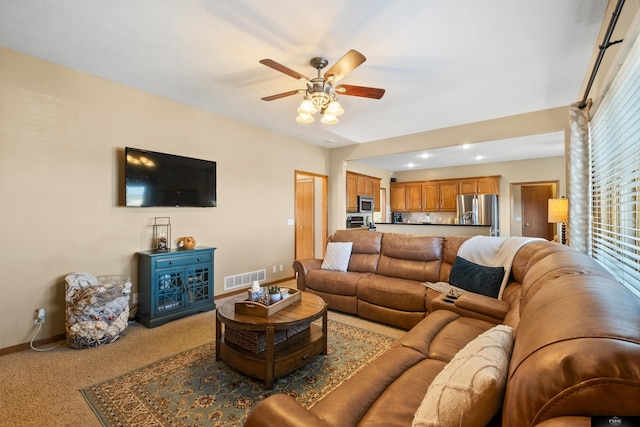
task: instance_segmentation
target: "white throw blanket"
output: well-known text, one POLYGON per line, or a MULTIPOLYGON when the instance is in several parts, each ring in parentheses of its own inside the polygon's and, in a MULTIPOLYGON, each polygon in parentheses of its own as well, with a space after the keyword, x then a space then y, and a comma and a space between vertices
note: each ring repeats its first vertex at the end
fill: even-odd
MULTIPOLYGON (((513 260, 518 250, 524 245, 532 241, 545 239, 526 237, 505 237, 473 236, 462 244, 458 251, 458 256, 476 264, 491 267, 503 267, 505 272, 498 295, 498 299, 502 299, 503 293, 509 279, 513 260)), ((465 291, 445 282, 424 282, 425 286, 442 293, 450 293, 458 295, 465 291)))
POLYGON ((498 299, 502 299, 503 293, 510 275, 513 260, 518 250, 524 245, 532 241, 544 239, 527 237, 506 237, 474 236, 463 243, 459 249, 458 256, 476 264, 491 267, 503 267, 505 272, 498 296, 498 299))

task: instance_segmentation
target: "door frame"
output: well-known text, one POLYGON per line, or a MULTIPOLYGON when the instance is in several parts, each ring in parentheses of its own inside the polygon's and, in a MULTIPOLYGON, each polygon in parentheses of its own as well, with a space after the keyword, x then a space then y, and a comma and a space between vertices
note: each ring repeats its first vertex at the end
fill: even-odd
POLYGON ((322 206, 317 206, 316 202, 319 198, 314 198, 314 211, 320 210, 320 221, 311 221, 314 225, 313 236, 314 234, 314 241, 319 241, 320 249, 314 244, 313 252, 315 258, 323 258, 328 236, 328 176, 315 173, 302 171, 298 170, 294 170, 294 259, 297 253, 298 232, 297 215, 297 183, 299 179, 304 178, 312 177, 314 181, 314 189, 318 184, 320 187, 320 200, 317 202, 322 206))

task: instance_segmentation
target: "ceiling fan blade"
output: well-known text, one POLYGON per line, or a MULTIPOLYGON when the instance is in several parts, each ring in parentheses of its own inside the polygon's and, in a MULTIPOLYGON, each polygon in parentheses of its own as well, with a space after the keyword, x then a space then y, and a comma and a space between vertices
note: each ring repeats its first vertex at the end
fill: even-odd
POLYGON ((262 64, 281 72, 290 76, 296 79, 307 82, 311 79, 289 68, 270 59, 264 59, 259 61, 262 64))
POLYGON ((385 89, 367 87, 350 85, 346 85, 342 84, 335 87, 335 92, 343 95, 356 96, 368 98, 381 99, 385 92, 385 89))
POLYGON ((270 101, 278 99, 289 96, 295 95, 299 93, 303 93, 306 91, 301 89, 299 90, 294 90, 282 93, 260 98, 265 101, 270 101))
POLYGON ((325 79, 335 82, 341 79, 360 65, 366 61, 366 57, 354 49, 350 50, 326 71, 324 75, 325 79))

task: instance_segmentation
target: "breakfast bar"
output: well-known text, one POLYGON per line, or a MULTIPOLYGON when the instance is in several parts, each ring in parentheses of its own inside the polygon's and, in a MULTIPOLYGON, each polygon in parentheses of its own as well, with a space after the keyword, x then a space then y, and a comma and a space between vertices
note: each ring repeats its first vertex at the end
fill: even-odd
POLYGON ((445 224, 441 223, 375 223, 376 231, 421 235, 452 236, 450 235, 465 236, 469 236, 482 235, 487 236, 491 235, 492 226, 488 225, 445 224))

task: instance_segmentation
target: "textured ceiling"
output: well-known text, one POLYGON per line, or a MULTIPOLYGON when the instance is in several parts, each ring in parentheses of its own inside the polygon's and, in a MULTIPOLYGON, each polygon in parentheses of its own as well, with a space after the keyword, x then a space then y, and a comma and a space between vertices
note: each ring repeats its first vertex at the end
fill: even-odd
POLYGON ((432 1, 428 0, 327 0, 320 2, 281 0, 133 0, 67 0, 45 1, 3 0, 0 6, 0 45, 43 59, 325 147, 338 147, 567 105, 581 98, 582 85, 605 13, 607 0, 489 0, 432 1), (294 121, 301 96, 293 96, 266 103, 259 98, 304 87, 303 83, 257 62, 267 57, 311 78, 316 72, 308 63, 313 56, 325 56, 331 65, 350 49, 356 49, 368 57, 366 62, 343 79, 340 83, 385 88, 387 92, 381 100, 343 96, 339 99, 346 111, 337 125, 301 124, 294 121))

